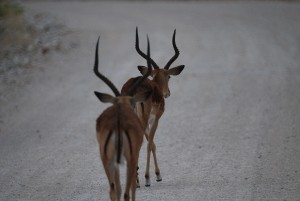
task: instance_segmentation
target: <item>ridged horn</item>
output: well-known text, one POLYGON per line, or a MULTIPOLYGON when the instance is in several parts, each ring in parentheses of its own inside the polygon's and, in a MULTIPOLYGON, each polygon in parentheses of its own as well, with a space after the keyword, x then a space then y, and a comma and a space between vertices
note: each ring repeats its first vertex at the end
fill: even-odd
POLYGON ((120 92, 118 90, 110 80, 99 72, 98 67, 98 48, 99 44, 100 36, 99 36, 97 41, 95 54, 95 58, 94 69, 93 69, 96 76, 101 79, 104 83, 108 85, 114 93, 116 97, 117 96, 120 96, 120 92))
POLYGON ((149 57, 144 53, 140 50, 139 45, 139 40, 138 31, 138 27, 136 27, 136 39, 135 46, 136 50, 143 58, 147 60, 147 62, 150 62, 155 69, 159 69, 159 66, 150 58, 152 57, 149 57))
POLYGON ((147 47, 147 62, 148 68, 147 73, 140 77, 139 78, 129 89, 127 93, 127 95, 133 95, 134 92, 137 86, 145 79, 150 75, 152 71, 152 66, 150 61, 149 63, 150 53, 150 45, 149 40, 147 35, 147 42, 148 40, 147 47))
POLYGON ((168 62, 165 66, 164 68, 166 69, 170 69, 169 68, 173 62, 177 59, 180 53, 176 45, 175 37, 176 35, 176 30, 175 28, 173 35, 172 42, 175 53, 174 55, 168 62))

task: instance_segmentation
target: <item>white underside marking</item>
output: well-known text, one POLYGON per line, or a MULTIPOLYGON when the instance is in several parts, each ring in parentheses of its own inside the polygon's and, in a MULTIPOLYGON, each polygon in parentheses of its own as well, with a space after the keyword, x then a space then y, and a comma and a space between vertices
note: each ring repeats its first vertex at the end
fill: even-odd
POLYGON ((147 132, 149 133, 149 132, 153 125, 155 120, 155 115, 154 114, 150 114, 150 116, 148 122, 147 132))

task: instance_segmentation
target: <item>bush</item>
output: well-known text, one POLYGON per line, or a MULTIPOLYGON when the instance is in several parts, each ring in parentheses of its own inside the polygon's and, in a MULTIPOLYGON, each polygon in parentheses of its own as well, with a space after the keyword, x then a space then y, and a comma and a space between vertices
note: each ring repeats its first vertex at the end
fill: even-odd
POLYGON ((21 6, 16 3, 9 2, 7 1, 1 0, 0 3, 0 17, 5 17, 13 15, 11 16, 13 16, 22 14, 24 10, 23 9, 21 6))

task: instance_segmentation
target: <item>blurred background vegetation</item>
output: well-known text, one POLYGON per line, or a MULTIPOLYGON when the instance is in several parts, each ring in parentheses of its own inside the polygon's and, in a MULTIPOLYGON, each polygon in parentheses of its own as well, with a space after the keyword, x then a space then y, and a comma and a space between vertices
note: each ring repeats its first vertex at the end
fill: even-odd
POLYGON ((14 44, 18 41, 22 40, 24 36, 23 33, 24 32, 26 28, 25 28, 23 16, 24 10, 20 5, 15 2, 6 0, 0 0, 0 43, 3 50, 3 46, 9 46, 14 44))
POLYGON ((16 3, 6 0, 1 0, 0 3, 0 17, 17 16, 23 13, 23 8, 21 6, 16 3))
POLYGON ((0 52, 0 59, 2 60, 0 68, 0 73, 4 71, 4 67, 5 68, 9 67, 4 62, 9 59, 9 60, 14 59, 15 54, 17 54, 21 51, 26 51, 32 42, 35 34, 34 30, 26 24, 24 17, 24 10, 22 6, 15 1, 10 0, 0 0, 0 47, 1 45, 0 52))

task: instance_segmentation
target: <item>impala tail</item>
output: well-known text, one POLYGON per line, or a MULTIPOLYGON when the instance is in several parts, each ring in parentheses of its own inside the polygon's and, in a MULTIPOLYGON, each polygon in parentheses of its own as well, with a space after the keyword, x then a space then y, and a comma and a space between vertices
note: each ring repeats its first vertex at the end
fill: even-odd
POLYGON ((123 145, 124 145, 122 132, 120 128, 119 121, 118 124, 115 134, 116 132, 115 138, 115 142, 116 158, 116 163, 119 164, 123 164, 123 145))

